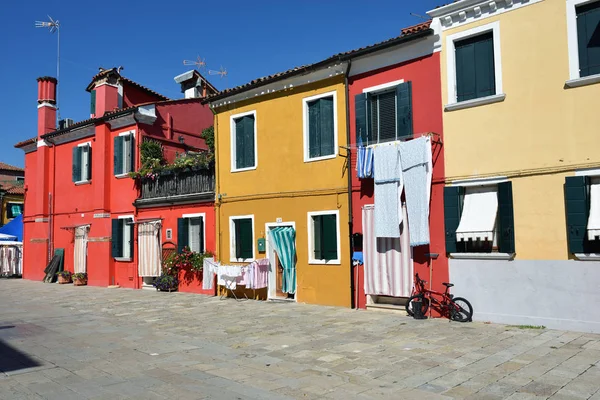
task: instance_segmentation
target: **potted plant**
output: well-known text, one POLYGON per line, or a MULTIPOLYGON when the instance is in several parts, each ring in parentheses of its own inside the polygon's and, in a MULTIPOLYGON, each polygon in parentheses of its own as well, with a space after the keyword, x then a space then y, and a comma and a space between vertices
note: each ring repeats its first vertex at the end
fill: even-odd
POLYGON ((71 279, 72 275, 70 271, 66 270, 65 270, 57 273, 58 279, 58 283, 61 284, 66 284, 71 283, 71 279))
POLYGON ((87 285, 87 273, 76 273, 72 275, 73 283, 76 286, 80 286, 87 285))
POLYGON ((167 292, 177 291, 179 283, 176 276, 167 274, 168 273, 163 273, 154 281, 153 285, 158 291, 162 291, 167 292))

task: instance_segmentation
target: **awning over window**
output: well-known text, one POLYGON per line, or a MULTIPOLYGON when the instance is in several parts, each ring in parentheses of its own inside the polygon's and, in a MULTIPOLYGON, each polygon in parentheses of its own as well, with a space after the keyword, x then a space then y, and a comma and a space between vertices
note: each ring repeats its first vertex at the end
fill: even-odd
POLYGON ((600 236, 600 183, 592 183, 590 186, 590 209, 588 221, 587 225, 588 239, 591 240, 595 240, 596 237, 600 236))
POLYGON ((492 241, 494 238, 495 227, 498 208, 497 187, 475 187, 466 189, 463 204, 463 209, 460 222, 456 232, 457 240, 460 241, 476 240, 487 241, 492 241))

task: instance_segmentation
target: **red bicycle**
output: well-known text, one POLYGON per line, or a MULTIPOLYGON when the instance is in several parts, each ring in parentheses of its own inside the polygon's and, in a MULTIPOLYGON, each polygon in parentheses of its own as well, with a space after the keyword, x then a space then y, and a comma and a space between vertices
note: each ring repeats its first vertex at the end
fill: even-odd
POLYGON ((449 289, 455 285, 445 282, 442 284, 447 287, 444 293, 431 290, 424 288, 427 281, 420 279, 418 272, 415 275, 415 283, 410 297, 406 306, 406 310, 409 316, 413 316, 413 300, 421 302, 422 314, 426 315, 430 305, 442 315, 454 321, 461 322, 468 322, 472 321, 473 309, 469 301, 461 297, 455 297, 449 293, 449 289))

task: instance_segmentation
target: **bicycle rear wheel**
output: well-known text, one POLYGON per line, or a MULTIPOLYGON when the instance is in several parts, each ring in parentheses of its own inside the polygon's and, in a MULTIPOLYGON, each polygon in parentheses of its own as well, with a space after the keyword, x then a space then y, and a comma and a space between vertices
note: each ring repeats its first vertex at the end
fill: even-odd
POLYGON ((468 322, 472 321, 473 309, 469 301, 464 298, 460 297, 456 297, 451 300, 449 305, 450 311, 450 318, 455 321, 460 322, 468 322))
POLYGON ((413 317, 414 315, 412 303, 413 300, 421 301, 422 303, 421 310, 422 308, 422 315, 426 315, 427 312, 429 307, 429 299, 424 296, 421 294, 416 294, 418 295, 411 296, 408 300, 408 301, 406 305, 406 311, 409 316, 413 317))

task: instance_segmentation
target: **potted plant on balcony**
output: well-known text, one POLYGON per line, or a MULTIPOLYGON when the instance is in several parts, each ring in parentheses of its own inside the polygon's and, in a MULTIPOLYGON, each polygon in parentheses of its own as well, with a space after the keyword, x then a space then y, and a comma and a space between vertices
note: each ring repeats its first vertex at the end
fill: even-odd
POLYGON ((72 275, 73 283, 76 286, 80 286, 87 285, 87 273, 76 273, 72 275))
POLYGON ((57 273, 58 281, 59 284, 66 284, 71 283, 71 277, 72 275, 70 271, 66 270, 65 270, 57 273))

